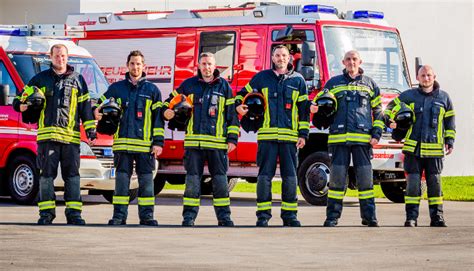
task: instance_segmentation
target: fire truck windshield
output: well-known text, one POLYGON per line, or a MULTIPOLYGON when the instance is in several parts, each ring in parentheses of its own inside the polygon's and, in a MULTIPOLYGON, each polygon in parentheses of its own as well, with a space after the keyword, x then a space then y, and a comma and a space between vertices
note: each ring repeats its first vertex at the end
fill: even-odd
MULTIPOLYGON (((70 56, 68 59, 68 64, 74 67, 75 71, 79 72, 84 78, 87 84, 92 99, 99 99, 102 94, 107 90, 109 84, 96 63, 92 58, 70 56)), ((13 54, 9 54, 10 59, 15 66, 24 83, 27 84, 34 75, 49 68, 51 63, 51 61, 48 55, 13 54)))
POLYGON ((353 28, 329 26, 325 26, 323 29, 324 42, 330 76, 341 74, 344 68, 342 62, 345 52, 355 49, 360 53, 362 61, 361 67, 364 71, 364 74, 374 79, 384 93, 399 93, 409 88, 409 81, 407 68, 399 37, 396 33, 387 31, 353 28))

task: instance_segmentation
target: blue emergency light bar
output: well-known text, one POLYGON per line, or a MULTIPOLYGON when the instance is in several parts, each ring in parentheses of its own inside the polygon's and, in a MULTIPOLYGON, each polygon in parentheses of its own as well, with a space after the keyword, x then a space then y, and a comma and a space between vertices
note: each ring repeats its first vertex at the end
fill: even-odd
POLYGON ((382 19, 384 18, 384 14, 383 12, 364 10, 358 10, 353 13, 353 18, 356 19, 366 18, 377 19, 382 19))
POLYGON ((337 14, 337 10, 336 8, 332 6, 322 5, 306 5, 304 6, 303 7, 303 13, 324 13, 337 14))
POLYGON ((27 34, 27 33, 26 29, 16 28, 0 28, 0 35, 17 36, 26 36, 27 34))

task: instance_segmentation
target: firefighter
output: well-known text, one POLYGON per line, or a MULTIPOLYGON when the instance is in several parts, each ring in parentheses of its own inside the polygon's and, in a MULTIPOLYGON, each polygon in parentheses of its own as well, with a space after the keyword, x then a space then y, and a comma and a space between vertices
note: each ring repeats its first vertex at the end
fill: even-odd
MULTIPOLYGON (((110 85, 108 89, 100 99, 99 104, 106 102, 108 98, 113 98, 122 107, 122 112, 119 126, 114 136, 113 150, 114 154, 114 165, 116 169, 116 179, 113 200, 114 207, 113 216, 109 221, 108 225, 126 225, 130 195, 130 181, 134 168, 138 176, 139 187, 138 194, 139 225, 152 226, 158 226, 158 222, 154 218, 154 210, 155 198, 153 178, 153 170, 155 170, 155 161, 161 153, 164 142, 164 124, 161 114, 162 103, 160 90, 154 84, 147 80, 144 71, 145 60, 143 54, 137 50, 128 55, 126 64, 129 71, 125 75, 125 79, 110 85)), ((95 119, 101 120, 100 105, 94 111, 95 119)))
POLYGON ((427 185, 429 212, 431 220, 430 226, 437 227, 447 227, 443 215, 443 201, 441 187, 441 179, 440 175, 443 167, 443 157, 452 153, 455 136, 455 115, 452 102, 447 92, 441 90, 432 67, 425 65, 419 69, 417 77, 420 86, 403 92, 387 106, 386 113, 387 124, 392 128, 397 128, 397 124, 393 121, 393 117, 400 109, 400 104, 405 102, 415 113, 414 122, 406 134, 403 148, 404 158, 404 169, 407 174, 407 185, 405 199, 406 218, 405 227, 416 227, 421 196, 421 177, 424 170, 427 185))
MULTIPOLYGON (((183 217, 182 226, 193 226, 199 210, 201 189, 201 180, 203 173, 204 163, 207 161, 210 174, 212 179, 213 195, 213 203, 219 226, 230 227, 234 226, 231 215, 227 176, 228 162, 228 154, 236 148, 239 131, 239 123, 235 110, 234 99, 231 87, 225 79, 219 76, 220 74, 216 67, 215 56, 211 53, 205 52, 200 54, 198 75, 185 80, 178 88, 171 93, 169 98, 165 101, 164 106, 168 106, 173 97, 183 94, 192 101, 193 109, 191 117, 187 125, 184 143, 185 150, 184 163, 186 171, 185 190, 183 198, 183 217)), ((165 118, 169 120, 173 118, 175 114, 173 110, 167 109, 164 113, 165 118)))
POLYGON ((237 110, 240 115, 248 114, 248 107, 242 101, 246 95, 255 89, 265 97, 267 105, 265 109, 263 125, 258 131, 257 138, 258 142, 257 163, 259 169, 257 181, 257 218, 256 227, 267 227, 271 218, 272 196, 271 192, 272 180, 275 174, 278 158, 280 162, 280 170, 282 181, 282 192, 281 217, 284 226, 297 227, 302 226, 297 219, 297 177, 296 173, 297 163, 297 149, 304 148, 309 130, 309 122, 308 99, 306 83, 302 76, 293 70, 293 66, 290 62, 290 54, 288 48, 282 45, 277 45, 272 52, 272 58, 273 68, 259 72, 251 80, 236 96, 237 110))
MULTIPOLYGON (((348 168, 352 157, 353 165, 355 172, 359 198, 362 224, 371 227, 378 227, 373 187, 373 176, 371 162, 371 148, 379 142, 384 126, 381 102, 380 89, 372 79, 364 75, 360 66, 362 62, 360 55, 356 50, 346 52, 342 62, 345 67, 342 75, 335 76, 328 81, 321 92, 315 98, 329 92, 337 98, 337 109, 329 128, 328 147, 331 158, 331 167, 326 217, 324 226, 329 227, 336 226, 341 215, 343 207, 343 199, 347 185, 346 180, 348 168)), ((315 105, 311 105, 311 112, 315 114, 319 108, 315 105)))
POLYGON ((89 145, 94 144, 96 136, 95 127, 95 122, 92 115, 89 92, 85 80, 79 73, 75 72, 72 66, 68 65, 68 51, 66 45, 56 44, 50 48, 51 62, 51 68, 41 72, 34 76, 19 95, 14 100, 13 105, 16 111, 25 112, 29 107, 26 101, 29 95, 33 95, 36 86, 45 96, 45 103, 39 114, 38 123, 37 140, 38 146, 37 165, 40 171, 38 204, 40 217, 38 221, 39 225, 50 225, 56 216, 55 208, 56 208, 54 188, 54 180, 57 175, 59 162, 61 166, 61 172, 65 185, 64 198, 66 206, 65 212, 68 224, 79 225, 84 225, 85 221, 81 218, 82 206, 82 199, 80 193, 80 177, 79 173, 80 157, 80 126, 81 120, 85 129, 89 145))

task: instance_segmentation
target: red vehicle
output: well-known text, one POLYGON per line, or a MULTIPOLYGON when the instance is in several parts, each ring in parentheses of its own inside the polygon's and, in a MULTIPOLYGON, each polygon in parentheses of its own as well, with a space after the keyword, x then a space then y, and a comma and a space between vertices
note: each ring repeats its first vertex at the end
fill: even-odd
MULTIPOLYGON (((52 44, 61 43, 67 46, 69 53, 69 64, 85 77, 92 98, 98 98, 108 88, 108 82, 88 51, 72 42, 63 40, 26 36, 23 30, 28 30, 28 26, 0 26, 0 144, 0 195, 10 195, 17 203, 28 204, 35 202, 38 193, 39 179, 36 163, 37 148, 36 139, 36 125, 27 124, 22 122, 21 114, 13 110, 12 103, 17 91, 22 89, 36 73, 49 68, 51 62, 47 52, 52 44)), ((81 189, 88 189, 90 193, 101 194, 111 202, 115 185, 115 181, 112 158, 102 155, 98 157, 85 142, 81 142, 81 163, 80 167, 81 183, 81 189)), ((54 183, 57 190, 63 189, 64 184, 60 171, 54 183)), ((132 182, 132 198, 136 195, 138 184, 136 178, 132 182)), ((98 138, 98 144, 111 145, 111 139, 98 138)), ((81 139, 86 140, 83 129, 81 139)))
MULTIPOLYGON (((96 58, 107 79, 112 82, 123 78, 126 71, 124 57, 132 50, 139 49, 145 54, 147 78, 158 85, 165 97, 186 79, 196 74, 198 54, 205 51, 215 52, 218 69, 236 92, 244 87, 257 72, 271 67, 271 52, 274 45, 285 44, 289 48, 297 71, 304 75, 312 98, 322 87, 329 78, 342 72, 343 67, 341 61, 345 52, 356 48, 362 56, 365 73, 377 81, 382 90, 385 104, 410 86, 410 79, 402 44, 397 29, 388 25, 381 12, 357 11, 341 15, 334 7, 317 5, 262 5, 255 7, 213 9, 188 11, 184 10, 165 12, 137 12, 77 14, 68 16, 67 24, 84 26, 85 36, 76 40, 78 44, 88 49, 96 58)), ((322 205, 326 202, 330 168, 327 150, 327 132, 312 127, 308 144, 299 153, 299 186, 303 196, 311 204, 322 205)), ((402 161, 401 145, 391 141, 389 134, 385 134, 379 145, 374 150, 373 164, 375 181, 381 182, 384 193, 392 201, 403 202, 404 177, 402 161)), ((184 184, 183 149, 184 133, 167 130, 165 147, 160 159, 159 171, 155 179, 157 194, 166 181, 173 184, 184 184)), ((257 168, 255 163, 257 146, 256 134, 241 132, 237 150, 230 154, 229 179, 244 178, 250 182, 256 182, 257 168)), ((204 178, 203 192, 210 192, 209 178, 204 178)), ((349 170, 350 187, 355 187, 354 172, 349 170)), ((228 186, 235 185, 233 180, 228 186)))

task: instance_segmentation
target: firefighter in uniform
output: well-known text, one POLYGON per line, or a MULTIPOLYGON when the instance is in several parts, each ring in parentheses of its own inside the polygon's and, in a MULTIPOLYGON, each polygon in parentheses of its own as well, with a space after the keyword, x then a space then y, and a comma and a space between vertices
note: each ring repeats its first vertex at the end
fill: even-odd
MULTIPOLYGON (((342 62, 345 67, 342 75, 335 76, 328 81, 321 92, 316 96, 322 95, 327 92, 333 93, 337 100, 337 110, 333 117, 333 121, 329 128, 328 146, 331 158, 331 168, 327 207, 327 216, 323 226, 330 227, 336 226, 341 215, 343 206, 343 198, 347 187, 346 180, 348 168, 352 157, 353 165, 355 172, 359 198, 362 224, 374 227, 378 226, 376 215, 373 185, 373 176, 371 162, 371 148, 379 142, 384 126, 380 92, 376 83, 370 78, 364 75, 360 65, 362 61, 357 51, 351 50, 346 53, 342 62)), ((316 114, 318 107, 311 104, 311 112, 316 114)))
POLYGON ((408 105, 415 113, 414 123, 408 131, 403 145, 404 161, 404 169, 407 174, 407 185, 405 199, 406 218, 405 227, 416 227, 421 196, 421 177, 424 170, 427 186, 429 211, 432 227, 446 227, 443 215, 443 204, 440 175, 443 167, 443 156, 452 153, 455 136, 455 115, 452 102, 447 92, 441 90, 433 69, 426 65, 419 69, 417 77, 420 86, 403 92, 399 97, 390 102, 385 111, 387 123, 392 128, 397 128, 393 120, 400 108, 401 103, 408 105))
MULTIPOLYGON (((164 124, 161 114, 162 103, 160 90, 152 83, 147 80, 143 71, 145 62, 143 54, 139 50, 130 52, 126 64, 128 69, 124 80, 112 84, 100 99, 99 104, 112 97, 122 107, 122 116, 117 130, 114 136, 113 150, 114 154, 114 165, 116 169, 116 179, 113 200, 114 209, 113 216, 109 221, 108 225, 126 225, 130 195, 129 186, 135 163, 135 170, 138 176, 139 187, 138 194, 139 225, 152 226, 157 226, 158 222, 153 218, 155 199, 153 176, 153 170, 155 170, 155 161, 161 153, 164 142, 164 124)), ((102 119, 98 107, 94 111, 95 119, 102 119)))
POLYGON ((264 70, 256 74, 246 86, 236 95, 237 110, 241 116, 247 114, 249 108, 241 102, 247 94, 256 91, 263 94, 267 103, 262 126, 258 131, 257 138, 258 142, 257 163, 259 169, 257 183, 257 220, 256 225, 260 227, 266 227, 272 216, 271 211, 272 204, 271 183, 275 174, 278 157, 280 162, 280 171, 282 179, 282 192, 281 215, 284 226, 299 227, 300 223, 297 219, 297 150, 304 147, 309 131, 309 106, 306 83, 303 77, 298 73, 293 71, 293 66, 289 63, 290 57, 288 48, 282 45, 278 45, 273 50, 272 55, 273 69, 264 70))
MULTIPOLYGON (((199 210, 201 189, 201 180, 203 173, 204 163, 207 161, 210 174, 212 179, 213 195, 213 203, 219 226, 234 226, 231 215, 227 176, 228 162, 228 154, 236 148, 239 131, 239 123, 235 110, 234 99, 231 87, 225 79, 219 76, 219 72, 216 67, 214 54, 205 52, 200 55, 198 75, 186 80, 175 90, 171 93, 169 98, 165 101, 164 106, 168 106, 170 102, 175 96, 184 94, 192 101, 193 111, 187 125, 184 143, 185 150, 184 165, 186 170, 185 191, 183 197, 183 226, 193 226, 199 210)), ((164 113, 164 117, 169 120, 175 116, 174 110, 168 109, 164 113)))
POLYGON ((34 87, 38 87, 45 97, 45 104, 39 115, 37 136, 38 148, 37 165, 40 171, 39 190, 39 199, 38 203, 40 216, 37 224, 44 225, 51 224, 55 217, 55 206, 54 179, 56 179, 59 162, 61 166, 61 172, 65 185, 64 199, 66 206, 65 212, 68 224, 84 225, 85 221, 81 218, 82 202, 80 191, 80 177, 79 173, 80 159, 80 126, 81 120, 90 144, 94 143, 96 138, 95 123, 92 114, 88 89, 85 80, 79 73, 75 72, 72 66, 68 65, 68 54, 67 47, 61 44, 56 44, 51 47, 50 51, 52 64, 50 69, 40 72, 32 78, 21 94, 15 98, 13 105, 16 111, 23 112, 27 110, 28 106, 25 102, 29 95, 34 94, 34 87))

